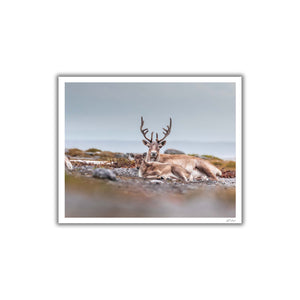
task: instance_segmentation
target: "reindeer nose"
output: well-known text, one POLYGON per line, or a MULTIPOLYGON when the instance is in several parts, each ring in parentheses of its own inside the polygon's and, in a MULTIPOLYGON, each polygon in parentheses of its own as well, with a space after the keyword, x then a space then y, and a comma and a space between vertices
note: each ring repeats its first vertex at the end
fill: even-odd
POLYGON ((155 157, 156 156, 156 152, 151 152, 151 157, 155 157))

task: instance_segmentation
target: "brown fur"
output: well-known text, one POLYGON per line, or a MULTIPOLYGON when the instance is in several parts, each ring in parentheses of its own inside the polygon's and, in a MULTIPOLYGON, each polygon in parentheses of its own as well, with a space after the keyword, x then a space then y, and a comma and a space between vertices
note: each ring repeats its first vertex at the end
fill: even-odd
POLYGON ((221 176, 222 172, 216 167, 207 161, 203 159, 200 158, 187 155, 175 155, 161 154, 159 155, 159 159, 158 161, 162 163, 168 163, 177 164, 189 171, 192 172, 192 170, 196 170, 202 173, 215 180, 219 179, 215 176, 217 175, 221 176))
POLYGON ((196 157, 187 155, 179 154, 175 155, 167 154, 160 154, 159 152, 160 148, 157 142, 155 141, 148 145, 149 149, 146 156, 146 161, 154 161, 162 163, 175 164, 179 165, 191 173, 191 172, 195 171, 194 177, 199 177, 205 175, 214 180, 219 180, 215 175, 221 176, 222 172, 216 167, 207 161, 203 159, 196 157), (198 171, 198 176, 196 175, 198 171), (155 156, 153 155, 155 152, 155 156))
MULTIPOLYGON (((189 172, 180 166, 175 164, 169 164, 157 162, 147 162, 143 159, 142 161, 139 168, 139 174, 141 177, 148 178, 161 178, 165 179, 169 178, 180 179, 186 182, 193 179, 190 172, 189 172)), ((136 161, 138 160, 139 162, 140 157, 137 157, 136 161)))

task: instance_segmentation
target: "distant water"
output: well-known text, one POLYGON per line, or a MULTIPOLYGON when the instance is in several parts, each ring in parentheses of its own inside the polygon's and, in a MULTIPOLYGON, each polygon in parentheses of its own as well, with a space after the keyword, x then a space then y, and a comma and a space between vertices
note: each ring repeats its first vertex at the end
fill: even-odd
MULTIPOLYGON (((235 160, 236 155, 235 150, 235 143, 231 142, 208 142, 174 141, 167 141, 166 147, 162 148, 163 151, 169 148, 177 149, 182 151, 188 154, 197 154, 201 155, 205 154, 212 155, 219 157, 223 159, 231 159, 235 160)), ((65 147, 68 148, 78 148, 82 150, 86 150, 90 148, 97 148, 104 151, 120 152, 127 153, 129 152, 138 153, 146 152, 147 148, 143 145, 142 141, 111 141, 89 140, 66 140, 65 147)))

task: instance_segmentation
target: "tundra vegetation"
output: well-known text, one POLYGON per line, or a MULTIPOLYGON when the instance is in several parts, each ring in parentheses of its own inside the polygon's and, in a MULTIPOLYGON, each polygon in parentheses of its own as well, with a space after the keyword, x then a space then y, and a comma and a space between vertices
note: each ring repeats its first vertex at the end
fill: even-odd
MULTIPOLYGON (((65 153, 69 158, 72 162, 72 164, 76 164, 76 160, 79 159, 87 160, 91 159, 94 161, 101 161, 106 162, 100 167, 109 168, 135 168, 135 162, 129 159, 129 154, 124 154, 119 152, 103 151, 99 149, 95 148, 91 148, 86 150, 82 150, 77 148, 70 148, 72 149, 67 149, 65 153)), ((236 162, 231 160, 224 160, 215 156, 203 154, 204 155, 192 154, 188 154, 188 155, 202 158, 209 161, 210 163, 219 168, 222 172, 222 174, 225 173, 225 176, 222 175, 221 177, 227 177, 226 174, 231 171, 231 178, 235 177, 236 162)))

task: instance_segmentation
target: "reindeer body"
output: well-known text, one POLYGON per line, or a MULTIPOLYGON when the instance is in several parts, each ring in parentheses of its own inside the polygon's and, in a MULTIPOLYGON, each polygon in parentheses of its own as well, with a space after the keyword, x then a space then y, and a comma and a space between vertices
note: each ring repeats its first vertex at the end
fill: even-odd
POLYGON ((176 155, 164 154, 160 154, 157 161, 161 162, 162 163, 175 164, 179 165, 192 174, 193 177, 196 178, 200 177, 207 176, 215 180, 218 180, 216 176, 216 175, 221 176, 222 172, 212 164, 205 160, 200 158, 187 155, 181 155, 183 154, 176 155))
POLYGON ((180 179, 186 182, 190 180, 194 180, 192 174, 182 167, 180 165, 163 163, 157 162, 148 162, 144 160, 143 160, 139 168, 139 177, 150 178, 176 179, 180 179))

